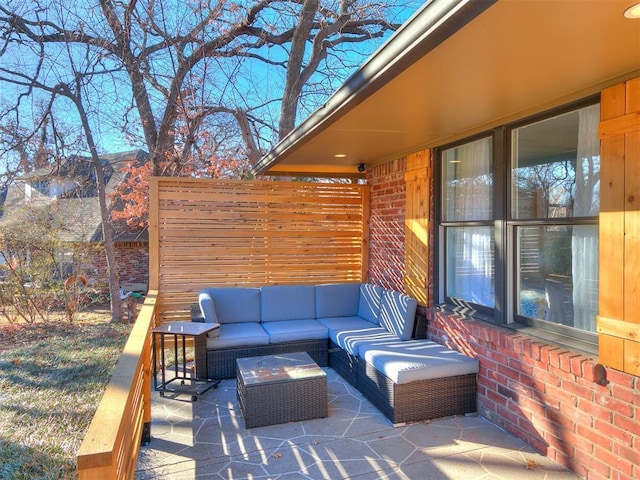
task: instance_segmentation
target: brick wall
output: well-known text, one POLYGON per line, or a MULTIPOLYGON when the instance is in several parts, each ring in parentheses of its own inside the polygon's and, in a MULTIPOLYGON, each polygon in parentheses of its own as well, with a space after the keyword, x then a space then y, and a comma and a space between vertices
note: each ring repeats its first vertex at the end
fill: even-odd
POLYGON ((604 479, 630 480, 640 478, 640 378, 611 369, 605 369, 590 357, 491 324, 431 310, 428 314, 428 337, 438 342, 464 352, 479 359, 478 397, 480 414, 526 442, 537 450, 589 480, 604 479))
MULTIPOLYGON (((640 378, 611 369, 605 369, 592 358, 492 324, 431 309, 427 311, 429 338, 478 358, 480 363, 478 386, 479 414, 523 440, 537 450, 589 480, 613 479, 628 480, 640 478, 640 378)), ((370 263, 369 281, 401 291, 404 259, 404 161, 400 160, 373 167, 366 178, 371 186, 370 263)))
MULTIPOLYGON (((148 259, 148 246, 146 243, 139 242, 135 243, 118 243, 115 247, 115 254, 120 282, 143 283, 148 285, 148 272, 149 268, 148 259)), ((108 274, 106 262, 106 257, 103 249, 96 249, 91 259, 91 269, 94 273, 93 278, 87 278, 91 283, 102 287, 108 289, 108 274)))
POLYGON ((405 158, 372 167, 366 176, 371 189, 370 207, 369 258, 369 281, 380 286, 401 291, 403 290, 405 225, 405 184, 404 175, 406 168, 405 158))

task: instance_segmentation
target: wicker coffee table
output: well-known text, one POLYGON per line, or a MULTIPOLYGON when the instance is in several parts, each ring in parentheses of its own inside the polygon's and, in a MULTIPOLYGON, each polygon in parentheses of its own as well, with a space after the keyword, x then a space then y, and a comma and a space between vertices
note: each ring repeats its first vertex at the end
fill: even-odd
POLYGON ((326 374, 311 358, 306 352, 293 353, 236 359, 237 385, 237 392, 246 427, 251 428, 289 422, 327 417, 327 381, 326 374))

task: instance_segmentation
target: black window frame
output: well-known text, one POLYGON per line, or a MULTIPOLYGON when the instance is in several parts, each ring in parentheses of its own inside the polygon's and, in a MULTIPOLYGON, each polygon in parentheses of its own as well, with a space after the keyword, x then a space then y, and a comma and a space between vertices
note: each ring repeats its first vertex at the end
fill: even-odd
POLYGON ((597 355, 598 341, 597 332, 591 332, 517 314, 515 303, 518 294, 517 227, 524 225, 598 225, 599 217, 573 217, 557 219, 516 219, 512 217, 511 176, 511 132, 515 129, 592 105, 600 103, 600 95, 590 97, 538 113, 435 148, 434 207, 436 235, 434 257, 437 261, 435 271, 435 304, 442 308, 469 315, 477 319, 537 336, 556 344, 597 355), (493 202, 495 307, 491 308, 446 297, 446 241, 447 229, 456 226, 470 226, 484 224, 488 222, 443 222, 443 175, 442 152, 487 137, 493 138, 492 162, 493 172, 493 202))

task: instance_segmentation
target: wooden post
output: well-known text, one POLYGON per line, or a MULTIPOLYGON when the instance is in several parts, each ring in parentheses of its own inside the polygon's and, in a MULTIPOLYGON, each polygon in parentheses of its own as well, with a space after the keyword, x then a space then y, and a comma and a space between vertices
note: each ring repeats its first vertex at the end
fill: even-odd
POLYGON ((640 376, 640 310, 639 306, 640 282, 640 77, 627 82, 608 88, 602 92, 601 107, 601 120, 599 131, 601 142, 601 195, 599 235, 600 252, 599 265, 599 312, 597 323, 600 362, 613 368, 640 376))
POLYGON ((421 305, 428 306, 429 250, 428 240, 430 191, 430 168, 431 150, 426 150, 407 156, 407 170, 405 174, 406 194, 405 243, 405 271, 403 280, 406 293, 415 298, 421 305))

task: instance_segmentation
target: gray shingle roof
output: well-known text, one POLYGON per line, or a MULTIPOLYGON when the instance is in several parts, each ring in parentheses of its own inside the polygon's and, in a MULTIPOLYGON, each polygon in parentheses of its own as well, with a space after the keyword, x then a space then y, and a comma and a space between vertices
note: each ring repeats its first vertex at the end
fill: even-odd
MULTIPOLYGON (((24 176, 8 188, 3 207, 0 211, 0 226, 5 226, 17 221, 23 221, 25 203, 25 186, 41 179, 55 178, 67 181, 72 180, 77 187, 56 198, 52 198, 36 189, 31 189, 31 198, 30 207, 41 206, 43 210, 47 208, 65 225, 60 234, 60 240, 71 242, 96 242, 102 239, 101 217, 99 203, 92 174, 93 170, 90 159, 83 157, 73 157, 56 165, 39 169, 24 176)), ((106 187, 107 195, 114 192, 116 188, 125 178, 125 173, 121 170, 130 162, 143 162, 149 158, 148 154, 140 149, 116 154, 102 155, 101 160, 107 164, 108 180, 106 187)), ((149 240, 147 230, 133 230, 127 226, 125 221, 117 221, 112 224, 114 228, 114 241, 119 242, 136 242, 149 240)))

